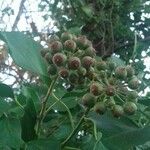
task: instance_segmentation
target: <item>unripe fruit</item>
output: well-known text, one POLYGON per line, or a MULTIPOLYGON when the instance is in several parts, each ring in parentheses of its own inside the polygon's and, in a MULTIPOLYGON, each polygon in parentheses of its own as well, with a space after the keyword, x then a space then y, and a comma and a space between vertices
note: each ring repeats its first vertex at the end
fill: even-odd
POLYGON ((115 101, 113 99, 109 99, 105 101, 105 103, 108 108, 112 108, 115 104, 115 101))
POLYGON ((45 56, 46 61, 50 64, 54 63, 52 61, 52 57, 50 53, 47 53, 45 56))
POLYGON ((106 94, 109 96, 114 96, 115 94, 115 87, 110 85, 106 87, 106 94))
POLYGON ((62 43, 58 41, 55 41, 51 43, 50 47, 51 49, 51 53, 54 54, 58 52, 62 52, 60 51, 64 48, 63 47, 62 43))
POLYGON ((77 84, 78 82, 79 77, 77 73, 73 72, 71 72, 69 76, 69 80, 71 84, 77 84))
POLYGON ((138 93, 135 91, 128 91, 127 96, 128 99, 130 100, 134 100, 138 97, 138 93))
POLYGON ((129 65, 127 67, 126 65, 127 77, 132 77, 135 73, 133 68, 129 65))
POLYGON ((94 57, 96 54, 96 52, 94 48, 92 47, 88 47, 85 51, 84 55, 87 56, 94 57))
POLYGON ((47 38, 49 39, 47 41, 49 45, 50 42, 50 44, 55 41, 59 41, 60 40, 58 36, 56 35, 52 35, 52 36, 47 38))
POLYGON ((94 109, 95 112, 102 115, 103 114, 106 112, 106 106, 104 102, 99 102, 95 104, 94 109))
POLYGON ((82 65, 84 68, 89 69, 94 63, 94 59, 93 58, 89 56, 86 56, 82 58, 82 65))
POLYGON ((54 54, 54 55, 52 59, 53 63, 58 66, 63 66, 66 60, 66 55, 65 55, 61 53, 58 53, 54 54))
POLYGON ((126 67, 117 67, 115 70, 115 76, 120 79, 125 79, 127 76, 127 72, 125 68, 126 67))
POLYGON ((108 61, 110 62, 107 62, 108 66, 111 71, 115 69, 116 65, 116 63, 112 62, 108 61))
POLYGON ((69 69, 75 70, 79 68, 81 65, 80 59, 77 57, 71 57, 68 62, 68 65, 69 69))
POLYGON ((66 50, 73 51, 76 49, 76 43, 72 40, 67 40, 66 42, 65 40, 64 46, 66 50))
POLYGON ((111 85, 115 85, 117 81, 116 78, 112 77, 108 78, 108 83, 111 85))
POLYGON ((86 75, 87 78, 91 80, 94 80, 96 76, 95 71, 94 73, 94 68, 92 67, 90 67, 87 72, 86 75))
POLYGON ((56 66, 52 64, 53 65, 48 66, 47 70, 49 75, 56 75, 57 71, 57 70, 56 66))
POLYGON ((114 105, 112 109, 112 113, 114 117, 118 117, 117 118, 122 116, 124 113, 123 107, 119 105, 114 105))
POLYGON ((97 82, 95 82, 91 84, 90 87, 90 93, 91 93, 96 96, 100 95, 101 93, 102 95, 103 90, 103 86, 97 82))
POLYGON ((129 88, 133 89, 137 89, 139 86, 139 81, 137 77, 133 77, 129 82, 128 84, 129 88))
POLYGON ((45 56, 49 51, 49 49, 42 49, 40 52, 42 57, 46 57, 45 56))
POLYGON ((107 65, 105 61, 98 61, 96 64, 96 69, 100 71, 102 70, 106 70, 107 69, 107 65))
POLYGON ((128 115, 132 115, 137 111, 137 107, 135 103, 131 102, 126 102, 124 105, 124 112, 128 115))
POLYGON ((82 98, 82 103, 85 107, 92 108, 94 105, 96 101, 96 97, 90 93, 86 93, 82 98))
POLYGON ((85 76, 87 72, 85 68, 83 67, 79 67, 77 71, 77 72, 79 75, 80 76, 85 76))
POLYGON ((65 79, 69 76, 69 71, 65 68, 60 68, 59 73, 60 76, 65 79))
POLYGON ((86 36, 79 36, 76 40, 77 46, 82 49, 83 47, 83 49, 86 48, 88 40, 87 42, 87 40, 86 36))
POLYGON ((63 32, 65 33, 62 33, 61 38, 64 43, 67 39, 68 40, 72 39, 73 36, 71 36, 73 35, 67 32, 63 32))

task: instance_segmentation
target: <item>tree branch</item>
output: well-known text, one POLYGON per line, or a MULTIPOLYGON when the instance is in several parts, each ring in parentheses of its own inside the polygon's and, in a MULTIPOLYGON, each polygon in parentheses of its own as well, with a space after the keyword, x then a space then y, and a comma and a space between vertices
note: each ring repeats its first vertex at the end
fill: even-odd
POLYGON ((20 19, 21 15, 23 11, 22 12, 24 4, 26 0, 21 0, 18 13, 14 22, 13 26, 12 27, 12 31, 14 31, 15 30, 20 19))

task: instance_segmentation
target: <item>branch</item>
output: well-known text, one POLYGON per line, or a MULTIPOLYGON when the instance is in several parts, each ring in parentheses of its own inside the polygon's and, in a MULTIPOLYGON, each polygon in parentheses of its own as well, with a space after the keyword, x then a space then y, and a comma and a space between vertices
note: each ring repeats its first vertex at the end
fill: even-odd
POLYGON ((12 31, 14 31, 16 28, 21 16, 24 4, 26 0, 22 0, 20 3, 19 10, 13 25, 12 27, 12 31))

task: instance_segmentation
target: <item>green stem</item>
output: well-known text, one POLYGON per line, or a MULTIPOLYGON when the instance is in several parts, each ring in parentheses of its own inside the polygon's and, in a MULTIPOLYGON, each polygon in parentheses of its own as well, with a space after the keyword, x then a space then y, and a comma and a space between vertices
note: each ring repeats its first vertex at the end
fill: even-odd
POLYGON ((43 119, 45 116, 44 115, 46 108, 46 106, 48 99, 52 92, 54 86, 57 80, 58 76, 58 74, 53 81, 52 81, 50 86, 45 97, 44 98, 42 105, 42 107, 39 114, 39 119, 37 121, 36 131, 37 135, 39 134, 41 123, 43 119))
POLYGON ((83 115, 74 129, 66 139, 62 142, 61 146, 64 147, 68 142, 75 134, 79 128, 83 121, 85 116, 86 116, 89 111, 89 109, 87 109, 83 115))
POLYGON ((24 110, 24 108, 17 99, 16 96, 14 99, 17 105, 21 107, 22 110, 24 110))
POLYGON ((57 101, 58 102, 62 104, 66 109, 68 113, 69 118, 70 120, 71 126, 74 130, 74 127, 73 118, 71 113, 69 109, 64 102, 59 99, 53 92, 52 95, 57 101))

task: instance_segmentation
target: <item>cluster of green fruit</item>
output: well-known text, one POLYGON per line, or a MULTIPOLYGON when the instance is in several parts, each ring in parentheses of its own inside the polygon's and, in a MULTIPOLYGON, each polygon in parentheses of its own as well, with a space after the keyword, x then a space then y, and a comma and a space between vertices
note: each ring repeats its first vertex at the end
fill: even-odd
POLYGON ((78 37, 67 32, 63 32, 61 37, 55 36, 51 37, 48 42, 48 48, 41 51, 41 55, 45 58, 49 65, 48 70, 49 75, 52 76, 58 74, 61 78, 66 80, 70 85, 79 86, 83 85, 89 88, 86 94, 82 98, 82 106, 92 109, 99 114, 104 114, 107 110, 111 110, 113 115, 116 117, 121 117, 124 113, 130 115, 134 114, 137 110, 137 106, 136 106, 138 94, 136 91, 139 86, 139 81, 135 74, 134 69, 130 65, 126 66, 119 66, 117 67, 115 63, 111 61, 105 61, 101 59, 96 57, 96 52, 92 45, 92 42, 87 39, 86 36, 78 36, 78 37))

